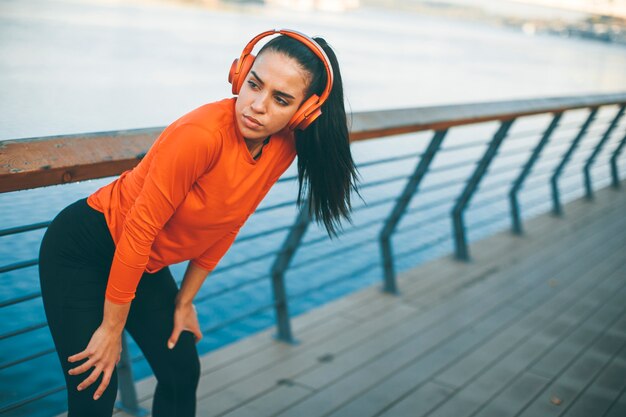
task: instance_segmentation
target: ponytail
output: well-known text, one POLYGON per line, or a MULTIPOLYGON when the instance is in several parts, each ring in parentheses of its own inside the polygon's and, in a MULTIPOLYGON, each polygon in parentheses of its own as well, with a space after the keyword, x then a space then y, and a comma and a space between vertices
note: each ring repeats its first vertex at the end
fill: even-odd
MULTIPOLYGON (((330 61, 334 75, 332 89, 328 98, 321 108, 322 113, 306 130, 295 130, 299 188, 297 202, 301 209, 306 209, 318 224, 323 224, 330 238, 336 237, 342 218, 351 223, 351 191, 357 192, 358 173, 351 155, 347 119, 344 105, 343 86, 337 58, 334 52, 323 38, 313 38, 324 50, 330 61), (306 201, 309 207, 302 207, 306 201)), ((314 93, 320 95, 326 85, 327 75, 323 63, 309 48, 298 41, 286 36, 280 36, 273 39, 262 48, 259 55, 266 49, 283 53, 299 62, 313 77, 304 100, 314 93)))

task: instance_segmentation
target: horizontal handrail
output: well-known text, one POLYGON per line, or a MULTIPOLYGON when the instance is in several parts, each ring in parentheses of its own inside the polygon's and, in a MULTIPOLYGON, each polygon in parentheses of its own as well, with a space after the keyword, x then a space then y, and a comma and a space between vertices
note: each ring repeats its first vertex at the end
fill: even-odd
POLYGON ((417 222, 405 224, 404 227, 396 232, 396 236, 403 234, 410 230, 424 226, 432 225, 432 224, 440 221, 447 220, 447 213, 438 212, 433 215, 429 216, 425 218, 421 219, 417 222))
POLYGON ((435 106, 406 109, 397 109, 363 112, 355 114, 353 119, 351 140, 355 141, 360 140, 428 130, 442 130, 457 126, 492 121, 500 121, 527 116, 609 105, 617 105, 626 103, 626 93, 582 96, 554 97, 537 99, 494 101, 465 104, 435 106))
MULTIPOLYGON (((341 275, 333 279, 324 282, 316 286, 307 288, 307 289, 298 293, 290 294, 290 299, 294 299, 301 298, 311 293, 318 291, 322 289, 346 280, 350 278, 355 279, 353 278, 358 277, 361 272, 366 272, 372 268, 376 266, 377 262, 371 262, 360 268, 350 273, 341 275)), ((370 241, 365 244, 374 244, 377 242, 370 241)))
MULTIPOLYGON (((133 168, 143 157, 165 127, 146 128, 82 134, 62 135, 0 141, 0 193, 117 175, 126 170, 133 168)), ((496 101, 477 103, 360 112, 352 114, 350 140, 355 141, 429 130, 439 130, 462 125, 492 121, 499 121, 545 113, 626 103, 626 92, 614 94, 545 98, 539 99, 496 101)))
POLYGON ((451 199, 448 195, 446 197, 431 201, 426 204, 416 206, 407 208, 406 211, 407 214, 411 213, 415 213, 432 210, 433 208, 437 208, 452 203, 451 199))
POLYGON ((410 248, 404 251, 398 252, 396 256, 399 258, 410 254, 414 255, 417 253, 425 251, 425 250, 449 240, 453 239, 448 233, 435 237, 424 243, 423 243, 416 247, 410 248))
POLYGON ((442 146, 439 151, 439 153, 456 151, 459 150, 475 148, 486 145, 486 140, 484 139, 482 140, 474 141, 470 142, 466 142, 462 144, 450 146, 442 146))
POLYGON ((361 186, 361 190, 391 183, 407 179, 407 175, 397 175, 395 176, 389 177, 374 181, 366 183, 361 186))
POLYGON ((0 273, 10 272, 10 271, 27 268, 28 267, 34 266, 38 264, 38 260, 36 259, 30 259, 30 260, 18 262, 12 264, 0 266, 0 273))
POLYGON ((23 226, 19 226, 6 229, 0 230, 0 237, 32 231, 48 227, 51 222, 47 221, 45 222, 41 222, 23 226))
POLYGON ((421 156, 421 153, 409 153, 411 154, 406 154, 399 156, 389 157, 372 161, 363 162, 359 164, 359 169, 393 162, 410 159, 421 156))

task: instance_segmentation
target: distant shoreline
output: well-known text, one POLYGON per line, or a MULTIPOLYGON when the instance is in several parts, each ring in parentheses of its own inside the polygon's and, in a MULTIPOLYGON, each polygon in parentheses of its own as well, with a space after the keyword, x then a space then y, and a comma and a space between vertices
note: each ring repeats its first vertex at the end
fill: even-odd
POLYGON ((457 0, 440 1, 428 0, 361 0, 362 6, 382 7, 428 15, 441 16, 469 21, 475 21, 495 26, 517 29, 529 35, 542 34, 547 34, 565 37, 574 37, 608 43, 612 43, 626 46, 626 19, 617 17, 605 16, 578 11, 559 10, 535 4, 507 3, 499 3, 501 7, 480 7, 481 1, 467 1, 461 2, 457 0), (515 12, 524 8, 534 11, 525 15, 515 12), (507 11, 507 4, 511 9, 507 11))
MULTIPOLYGON (((559 10, 534 3, 506 2, 498 3, 497 7, 492 3, 486 3, 479 0, 445 0, 441 1, 427 0, 358 0, 350 3, 356 3, 361 7, 384 8, 422 14, 483 23, 491 26, 511 28, 529 35, 549 34, 564 37, 573 37, 607 43, 617 44, 626 46, 626 19, 608 16, 595 15, 579 11, 559 10), (520 10, 526 11, 520 14, 520 10)), ((265 0, 139 0, 154 3, 166 3, 232 11, 251 11, 265 5, 265 0)), ((314 0, 300 2, 314 4, 314 0)), ((317 0, 317 4, 323 4, 323 1, 317 0)), ((279 7, 272 4, 270 7, 279 7)))

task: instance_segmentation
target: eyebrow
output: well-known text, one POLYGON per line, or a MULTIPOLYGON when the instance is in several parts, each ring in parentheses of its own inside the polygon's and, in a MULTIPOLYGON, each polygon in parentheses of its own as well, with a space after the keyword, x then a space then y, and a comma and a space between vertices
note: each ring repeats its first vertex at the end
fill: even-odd
MULTIPOLYGON (((285 97, 290 98, 295 100, 295 97, 291 96, 291 95, 281 91, 275 90, 274 91, 275 93, 279 95, 281 95, 285 97)), ((264 84, 264 83, 255 71, 251 71, 252 75, 262 84, 264 84)))

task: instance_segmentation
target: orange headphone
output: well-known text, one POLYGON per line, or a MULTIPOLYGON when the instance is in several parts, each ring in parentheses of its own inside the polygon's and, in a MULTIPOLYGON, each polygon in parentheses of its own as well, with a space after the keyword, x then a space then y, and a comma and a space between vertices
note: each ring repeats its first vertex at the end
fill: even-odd
POLYGON ((321 107, 328 97, 332 88, 333 80, 333 71, 328 57, 322 47, 316 42, 308 36, 293 30, 282 29, 278 30, 270 30, 262 33, 253 38, 245 47, 239 59, 235 59, 230 69, 228 80, 232 85, 232 94, 238 94, 248 73, 252 67, 255 57, 251 52, 257 42, 262 38, 276 34, 280 34, 288 36, 297 40, 309 47, 323 62, 327 72, 327 84, 321 96, 314 94, 301 105, 288 124, 289 129, 293 130, 297 129, 304 130, 316 119, 321 115, 321 107))

